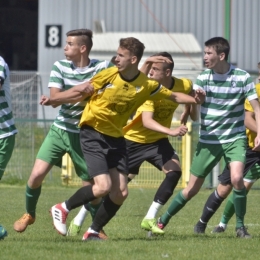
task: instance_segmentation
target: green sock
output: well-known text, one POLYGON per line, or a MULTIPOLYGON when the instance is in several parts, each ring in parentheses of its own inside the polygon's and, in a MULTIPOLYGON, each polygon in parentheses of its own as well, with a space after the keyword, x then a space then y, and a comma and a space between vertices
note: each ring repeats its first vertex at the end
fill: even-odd
POLYGON ((26 209, 27 213, 29 213, 34 219, 35 217, 36 213, 36 207, 38 200, 39 197, 41 193, 41 186, 35 189, 31 189, 27 183, 26 190, 26 209))
POLYGON ((160 217, 161 222, 166 225, 168 223, 172 216, 174 216, 179 210, 183 208, 188 201, 183 195, 181 190, 175 197, 172 201, 169 207, 165 213, 160 217))
POLYGON ((246 202, 247 200, 246 195, 247 193, 245 188, 244 188, 241 190, 237 190, 233 188, 233 197, 234 207, 236 215, 236 228, 240 228, 240 227, 244 226, 244 218, 246 211, 246 202))
MULTIPOLYGON (((224 210, 221 220, 222 223, 227 224, 228 224, 229 220, 231 219, 235 212, 235 210, 233 200, 233 195, 232 193, 229 197, 224 210)), ((248 193, 247 189, 246 191, 246 195, 248 193)))
POLYGON ((94 218, 96 214, 96 213, 98 210, 100 206, 103 202, 101 199, 101 202, 97 204, 94 205, 90 203, 88 203, 89 207, 90 215, 91 213, 92 220, 94 220, 94 218))

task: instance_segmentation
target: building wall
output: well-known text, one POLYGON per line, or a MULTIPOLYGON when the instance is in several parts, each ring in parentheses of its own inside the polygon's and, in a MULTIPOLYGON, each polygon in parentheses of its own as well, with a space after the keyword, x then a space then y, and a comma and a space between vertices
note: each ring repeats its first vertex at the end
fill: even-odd
MULTIPOLYGON (((66 32, 72 29, 79 28, 88 28, 95 31, 94 21, 99 20, 103 20, 105 25, 104 29, 108 32, 150 32, 193 33, 203 49, 205 40, 215 36, 225 36, 225 0, 123 0, 39 0, 39 20, 38 69, 39 73, 43 75, 43 88, 48 93, 47 85, 49 72, 54 61, 63 58, 63 48, 45 48, 45 25, 56 24, 62 25, 62 46, 64 45, 66 32)), ((245 0, 230 1, 231 5, 230 19, 230 40, 231 46, 230 61, 239 67, 249 71, 256 70, 257 63, 260 59, 260 25, 258 18, 260 11, 260 1, 256 0, 245 1, 245 0)))

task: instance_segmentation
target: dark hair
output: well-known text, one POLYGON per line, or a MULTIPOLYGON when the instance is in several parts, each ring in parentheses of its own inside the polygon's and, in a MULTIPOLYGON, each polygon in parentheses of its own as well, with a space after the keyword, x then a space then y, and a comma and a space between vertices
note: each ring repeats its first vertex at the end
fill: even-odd
POLYGON ((167 52, 161 52, 157 53, 151 56, 162 56, 167 58, 173 62, 171 63, 164 62, 163 65, 163 67, 166 71, 166 69, 170 69, 171 73, 173 70, 174 66, 174 62, 172 56, 167 52))
POLYGON ((210 39, 205 42, 205 46, 209 47, 213 47, 218 55, 222 53, 226 54, 225 55, 225 60, 229 60, 228 59, 230 48, 229 42, 224 38, 222 37, 215 37, 210 39))
POLYGON ((142 43, 137 39, 133 37, 130 37, 126 38, 121 38, 119 42, 119 46, 122 48, 124 48, 130 51, 131 54, 137 57, 138 62, 140 61, 143 55, 143 54, 145 47, 143 43, 142 43))
POLYGON ((90 51, 93 45, 92 39, 93 35, 93 32, 91 30, 87 29, 77 29, 69 31, 66 34, 66 36, 78 36, 78 44, 81 45, 86 45, 87 49, 90 51))

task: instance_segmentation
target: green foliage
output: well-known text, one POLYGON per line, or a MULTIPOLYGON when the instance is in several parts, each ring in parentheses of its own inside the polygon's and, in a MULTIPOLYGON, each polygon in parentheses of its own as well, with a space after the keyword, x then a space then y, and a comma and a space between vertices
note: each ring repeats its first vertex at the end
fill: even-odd
MULTIPOLYGON (((53 229, 51 218, 48 211, 52 205, 65 200, 75 192, 76 188, 43 186, 42 193, 38 203, 37 212, 37 218, 35 224, 29 226, 25 232, 20 234, 15 232, 12 227, 14 221, 24 213, 24 201, 25 187, 17 186, 9 186, 0 184, 1 194, 0 210, 1 214, 0 223, 8 230, 8 236, 1 242, 1 260, 10 259, 28 260, 41 259, 71 259, 75 260, 90 259, 132 259, 137 260, 147 259, 151 260, 160 259, 258 259, 259 253, 260 228, 259 223, 259 206, 254 202, 258 200, 259 192, 254 190, 248 194, 248 206, 246 218, 246 223, 253 238, 248 240, 235 238, 234 219, 231 220, 229 227, 225 233, 216 235, 210 233, 213 228, 219 221, 224 205, 220 209, 210 221, 205 235, 193 235, 193 227, 199 218, 204 204, 208 196, 213 191, 203 190, 176 215, 171 220, 165 230, 166 234, 162 237, 146 238, 146 232, 140 228, 140 222, 145 215, 153 199, 156 189, 130 189, 129 196, 125 203, 115 216, 105 228, 110 240, 102 242, 98 241, 81 242, 82 235, 91 223, 91 218, 88 216, 78 237, 62 237, 53 229)), ((67 222, 68 224, 76 214, 77 209, 69 214, 67 222)))

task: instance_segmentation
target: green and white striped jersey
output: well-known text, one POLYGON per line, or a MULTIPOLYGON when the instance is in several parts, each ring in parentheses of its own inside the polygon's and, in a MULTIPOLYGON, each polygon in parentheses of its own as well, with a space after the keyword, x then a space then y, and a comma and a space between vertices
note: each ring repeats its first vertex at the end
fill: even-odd
POLYGON ((10 83, 10 75, 8 66, 2 57, 0 55, 0 76, 3 80, 4 81, 0 90, 0 137, 1 139, 15 134, 18 132, 15 126, 13 118, 11 102, 10 83))
MULTIPOLYGON (((102 70, 115 65, 107 61, 102 61, 91 59, 88 66, 83 68, 75 67, 71 61, 65 60, 61 60, 54 63, 50 76, 48 87, 51 88, 58 88, 63 90, 67 90, 74 86, 90 80, 94 75, 102 70)), ((79 131, 78 125, 83 111, 87 103, 87 99, 81 102, 73 103, 69 103, 61 105, 59 112, 54 121, 54 125, 60 128, 70 132, 74 132, 78 133, 79 131)))
POLYGON ((201 120, 200 137, 199 141, 204 143, 215 144, 232 142, 241 138, 246 138, 244 122, 244 104, 246 97, 249 101, 257 98, 257 95, 253 81, 248 73, 231 65, 229 71, 225 74, 216 74, 212 69, 207 69, 198 76, 194 85, 194 89, 202 88, 206 93, 205 101, 201 106, 201 120))

